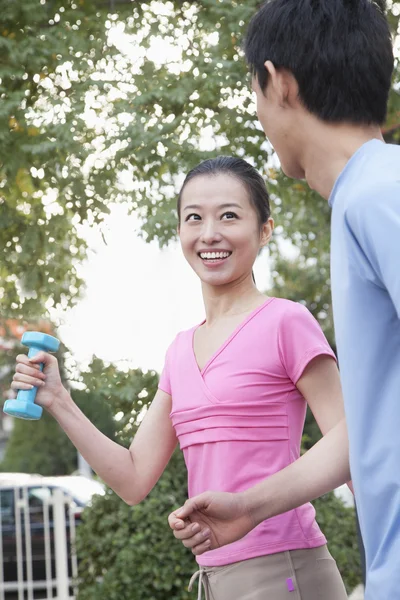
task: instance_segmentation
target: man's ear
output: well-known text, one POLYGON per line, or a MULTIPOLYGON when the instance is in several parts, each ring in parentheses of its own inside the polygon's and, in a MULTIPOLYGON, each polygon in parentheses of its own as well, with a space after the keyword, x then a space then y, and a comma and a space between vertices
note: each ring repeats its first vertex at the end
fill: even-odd
POLYGON ((275 65, 270 61, 266 61, 264 65, 268 73, 269 77, 268 89, 272 91, 277 99, 278 103, 281 107, 285 107, 287 105, 293 106, 298 98, 298 85, 296 80, 292 73, 288 69, 282 68, 276 69, 275 65))

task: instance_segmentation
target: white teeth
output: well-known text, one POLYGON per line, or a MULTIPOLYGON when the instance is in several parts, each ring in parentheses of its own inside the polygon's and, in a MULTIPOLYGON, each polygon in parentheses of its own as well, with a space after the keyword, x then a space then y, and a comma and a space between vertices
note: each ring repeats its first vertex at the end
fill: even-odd
POLYGON ((230 256, 230 252, 209 252, 207 253, 200 253, 200 256, 202 259, 209 260, 221 259, 226 258, 230 256))

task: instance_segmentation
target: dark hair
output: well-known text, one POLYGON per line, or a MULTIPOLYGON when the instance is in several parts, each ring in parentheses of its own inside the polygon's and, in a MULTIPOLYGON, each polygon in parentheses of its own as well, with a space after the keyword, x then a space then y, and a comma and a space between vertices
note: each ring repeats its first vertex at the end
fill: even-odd
POLYGON ((178 197, 177 204, 178 219, 180 224, 181 201, 183 192, 187 184, 196 177, 201 176, 215 176, 221 174, 226 174, 234 177, 242 183, 248 192, 250 200, 257 214, 260 227, 267 222, 271 214, 270 210, 269 195, 264 180, 257 170, 244 160, 239 158, 224 156, 220 156, 216 158, 205 160, 189 172, 184 181, 178 197))
POLYGON ((385 14, 386 0, 267 0, 251 20, 244 46, 245 55, 252 74, 256 78, 263 92, 267 87, 268 73, 264 65, 269 59, 277 69, 285 68, 293 74, 299 86, 299 97, 307 110, 326 122, 347 122, 357 124, 382 124, 385 120, 394 62, 391 34, 385 14))

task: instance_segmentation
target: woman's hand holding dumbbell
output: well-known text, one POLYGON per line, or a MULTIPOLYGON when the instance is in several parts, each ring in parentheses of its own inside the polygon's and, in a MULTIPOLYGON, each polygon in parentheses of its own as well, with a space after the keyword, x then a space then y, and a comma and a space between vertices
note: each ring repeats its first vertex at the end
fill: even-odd
POLYGON ((164 401, 169 399, 165 392, 158 391, 158 408, 153 408, 148 411, 155 414, 155 437, 160 439, 164 434, 168 443, 167 449, 158 450, 153 441, 154 435, 149 434, 143 443, 139 441, 139 448, 136 452, 144 464, 141 468, 136 469, 135 451, 120 445, 106 436, 84 415, 62 383, 57 358, 49 353, 58 351, 59 343, 57 339, 39 332, 25 332, 22 343, 30 348, 28 357, 23 353, 16 358, 16 369, 11 385, 12 389, 18 391, 17 399, 7 400, 3 409, 10 416, 31 420, 39 420, 44 407, 59 424, 78 451, 101 478, 129 504, 138 503, 153 487, 152 481, 158 479, 176 444, 176 439, 169 421, 170 406, 164 401), (153 461, 160 472, 149 476, 148 471, 148 456, 151 451, 155 448, 153 461))
POLYGON ((55 356, 45 352, 39 352, 37 355, 31 358, 23 354, 18 355, 16 361, 16 369, 11 386, 12 390, 31 390, 34 386, 38 388, 35 402, 39 405, 47 409, 51 408, 54 402, 65 390, 62 384, 57 360, 55 356), (44 363, 43 372, 40 369, 40 363, 44 363))

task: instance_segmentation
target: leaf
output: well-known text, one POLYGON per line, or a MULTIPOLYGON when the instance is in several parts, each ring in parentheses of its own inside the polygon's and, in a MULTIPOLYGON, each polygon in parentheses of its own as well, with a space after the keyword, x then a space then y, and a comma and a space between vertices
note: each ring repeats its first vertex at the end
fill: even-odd
POLYGON ((24 169, 20 168, 17 173, 15 180, 15 182, 20 192, 24 194, 31 194, 34 192, 34 188, 32 184, 32 179, 29 173, 24 169))

